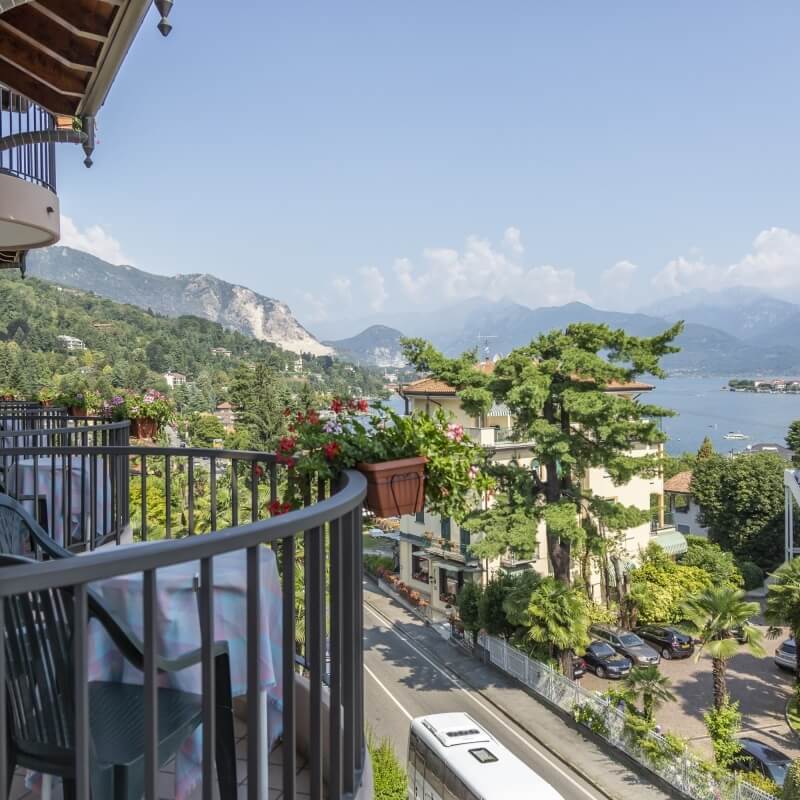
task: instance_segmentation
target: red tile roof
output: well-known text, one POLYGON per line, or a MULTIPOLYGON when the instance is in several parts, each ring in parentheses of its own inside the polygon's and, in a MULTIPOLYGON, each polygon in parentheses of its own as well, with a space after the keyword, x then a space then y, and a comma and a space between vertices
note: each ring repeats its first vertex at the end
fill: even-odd
POLYGON ((667 492, 690 494, 691 492, 692 471, 683 471, 664 482, 664 491, 667 492))

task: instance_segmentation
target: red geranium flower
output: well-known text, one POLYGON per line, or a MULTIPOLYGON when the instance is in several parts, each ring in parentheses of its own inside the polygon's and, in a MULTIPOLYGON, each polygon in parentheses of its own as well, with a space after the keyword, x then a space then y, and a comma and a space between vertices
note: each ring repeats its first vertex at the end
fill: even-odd
POLYGON ((334 459, 338 455, 340 451, 340 446, 336 441, 332 441, 323 445, 323 449, 326 458, 330 461, 334 459))
POLYGON ((335 398, 332 402, 330 407, 333 412, 337 414, 341 412, 344 407, 342 402, 339 398, 335 398))
POLYGON ((362 398, 358 400, 357 404, 357 408, 359 412, 367 412, 369 408, 368 400, 362 398))
POLYGON ((277 448, 279 453, 293 453, 296 448, 296 439, 293 437, 282 437, 279 441, 277 448))
POLYGON ((291 409, 287 407, 287 408, 284 409, 283 415, 287 417, 291 415, 291 409))
POLYGON ((263 477, 264 473, 263 467, 260 465, 256 465, 254 471, 255 474, 257 478, 259 478, 263 477))
POLYGON ((269 504, 269 511, 272 516, 276 516, 287 513, 292 510, 290 503, 281 503, 280 501, 276 500, 269 504))
POLYGON ((310 408, 307 413, 306 418, 307 422, 315 425, 319 423, 319 416, 316 410, 310 408))

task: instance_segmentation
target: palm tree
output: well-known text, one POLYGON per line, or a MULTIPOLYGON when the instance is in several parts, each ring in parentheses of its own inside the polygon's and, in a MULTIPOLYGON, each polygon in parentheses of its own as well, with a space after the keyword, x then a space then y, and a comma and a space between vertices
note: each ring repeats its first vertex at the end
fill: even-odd
POLYGON ((744 645, 753 654, 759 656, 765 654, 761 644, 762 634, 749 620, 759 611, 758 603, 745 601, 743 591, 724 586, 707 589, 686 601, 683 608, 687 620, 685 627, 689 633, 700 639, 701 644, 696 653, 695 661, 706 649, 712 658, 714 705, 717 710, 724 705, 728 697, 726 682, 726 663, 744 645))
MULTIPOLYGON (((768 588, 765 616, 770 625, 788 626, 796 642, 800 633, 800 558, 796 558, 781 566, 773 575, 775 580, 768 588)), ((800 651, 796 655, 797 660, 795 678, 796 686, 800 686, 800 651)))
POLYGON ((531 593, 527 611, 528 622, 530 626, 527 635, 531 641, 547 645, 552 656, 559 659, 565 676, 572 677, 572 659, 573 651, 584 647, 589 642, 588 631, 590 621, 585 600, 579 591, 569 587, 552 577, 544 577, 531 593))
POLYGON ((627 701, 635 705, 641 696, 643 715, 647 721, 653 722, 654 711, 664 703, 675 700, 675 696, 670 691, 671 682, 667 676, 663 675, 655 665, 635 666, 627 676, 624 684, 627 701))

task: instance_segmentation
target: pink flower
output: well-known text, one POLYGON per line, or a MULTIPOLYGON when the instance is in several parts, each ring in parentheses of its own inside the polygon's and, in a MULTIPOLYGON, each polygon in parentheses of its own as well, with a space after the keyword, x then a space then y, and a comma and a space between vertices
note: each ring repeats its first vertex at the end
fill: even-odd
POLYGON ((476 480, 480 472, 479 468, 475 465, 472 465, 469 470, 469 477, 472 481, 476 480))
POLYGON ((447 430, 446 434, 448 438, 455 442, 459 442, 463 439, 464 435, 464 431, 463 426, 456 424, 451 423, 447 425, 447 430))

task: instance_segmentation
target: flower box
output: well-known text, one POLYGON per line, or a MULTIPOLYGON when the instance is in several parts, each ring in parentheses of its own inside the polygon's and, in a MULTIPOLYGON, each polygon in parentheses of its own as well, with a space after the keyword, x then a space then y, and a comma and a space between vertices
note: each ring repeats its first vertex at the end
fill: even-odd
POLYGON ((378 517, 391 517, 417 513, 423 509, 425 497, 425 466, 427 459, 421 456, 371 464, 362 462, 356 465, 358 470, 367 478, 367 488, 366 507, 378 517))
POLYGON ((76 417, 87 417, 87 410, 85 407, 75 406, 68 407, 68 412, 69 416, 76 417))
POLYGON ((153 440, 158 432, 158 424, 156 420, 145 418, 135 418, 130 420, 130 429, 131 435, 135 438, 143 440, 153 440))

